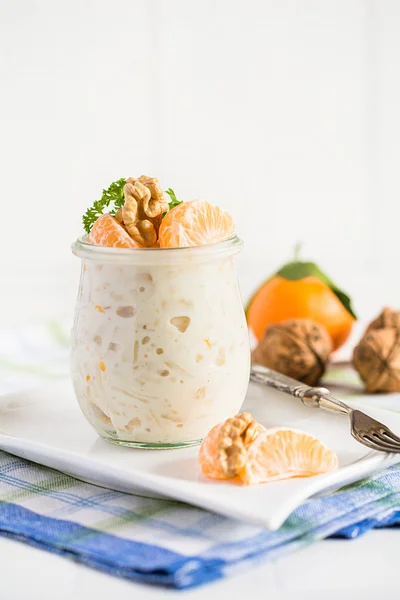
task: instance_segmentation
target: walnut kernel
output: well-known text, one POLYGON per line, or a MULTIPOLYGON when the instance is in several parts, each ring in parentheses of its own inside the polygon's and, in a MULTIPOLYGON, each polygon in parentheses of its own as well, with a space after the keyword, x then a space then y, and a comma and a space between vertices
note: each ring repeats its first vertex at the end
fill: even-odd
POLYGON ((139 179, 131 178, 127 179, 124 187, 125 203, 121 210, 117 212, 117 219, 124 227, 134 240, 142 246, 147 247, 153 246, 157 243, 158 231, 161 221, 163 213, 167 210, 168 204, 164 199, 163 193, 156 178, 152 178, 142 175, 139 179))
POLYGON ((247 454, 247 449, 250 443, 254 441, 260 432, 264 430, 263 426, 253 419, 250 413, 242 413, 226 420, 219 433, 219 437, 217 449, 217 455, 216 459, 223 474, 228 478, 235 477, 244 466, 247 454))

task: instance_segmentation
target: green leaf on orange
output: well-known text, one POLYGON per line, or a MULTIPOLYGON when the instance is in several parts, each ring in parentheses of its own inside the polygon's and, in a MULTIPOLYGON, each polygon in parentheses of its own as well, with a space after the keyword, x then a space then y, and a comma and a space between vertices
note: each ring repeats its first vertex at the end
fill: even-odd
POLYGON ((275 274, 289 280, 299 280, 309 276, 314 276, 327 285, 337 297, 347 311, 352 315, 354 319, 357 319, 356 315, 353 310, 350 297, 333 283, 331 279, 313 262, 305 262, 295 261, 286 264, 275 274))

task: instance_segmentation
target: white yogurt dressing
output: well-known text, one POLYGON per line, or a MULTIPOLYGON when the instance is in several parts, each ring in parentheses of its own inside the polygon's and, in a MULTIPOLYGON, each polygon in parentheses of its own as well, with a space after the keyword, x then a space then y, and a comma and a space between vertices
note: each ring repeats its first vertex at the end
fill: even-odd
POLYGON ((100 434, 117 441, 153 444, 176 444, 200 440, 217 423, 237 413, 244 399, 249 379, 250 357, 247 327, 238 289, 232 256, 210 256, 203 262, 180 262, 176 264, 130 264, 89 259, 84 261, 72 340, 72 376, 77 397, 84 414, 100 434))

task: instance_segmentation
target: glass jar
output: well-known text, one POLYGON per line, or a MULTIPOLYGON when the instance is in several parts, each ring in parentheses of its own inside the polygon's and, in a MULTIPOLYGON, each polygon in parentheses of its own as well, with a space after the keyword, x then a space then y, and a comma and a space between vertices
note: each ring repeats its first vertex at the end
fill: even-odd
POLYGON ((215 424, 237 413, 242 405, 249 381, 250 355, 247 326, 238 287, 233 258, 243 245, 237 236, 209 246, 170 249, 121 249, 96 246, 86 243, 82 237, 73 244, 73 252, 83 260, 72 338, 71 370, 74 389, 83 413, 102 438, 127 446, 154 448, 177 447, 198 444, 215 424))

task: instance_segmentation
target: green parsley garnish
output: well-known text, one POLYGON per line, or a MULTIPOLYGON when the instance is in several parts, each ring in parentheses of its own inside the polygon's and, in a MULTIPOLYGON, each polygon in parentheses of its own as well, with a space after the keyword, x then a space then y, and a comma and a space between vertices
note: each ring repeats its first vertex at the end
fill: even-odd
POLYGON ((170 196, 171 200, 168 204, 169 204, 169 210, 182 203, 182 201, 178 200, 174 191, 170 188, 164 191, 170 196))
POLYGON ((89 233, 94 223, 100 215, 104 213, 105 208, 111 206, 110 210, 108 211, 110 215, 115 215, 116 211, 124 205, 124 186, 126 182, 125 178, 122 178, 111 184, 108 189, 104 189, 100 200, 96 200, 83 216, 82 219, 85 231, 89 233))

